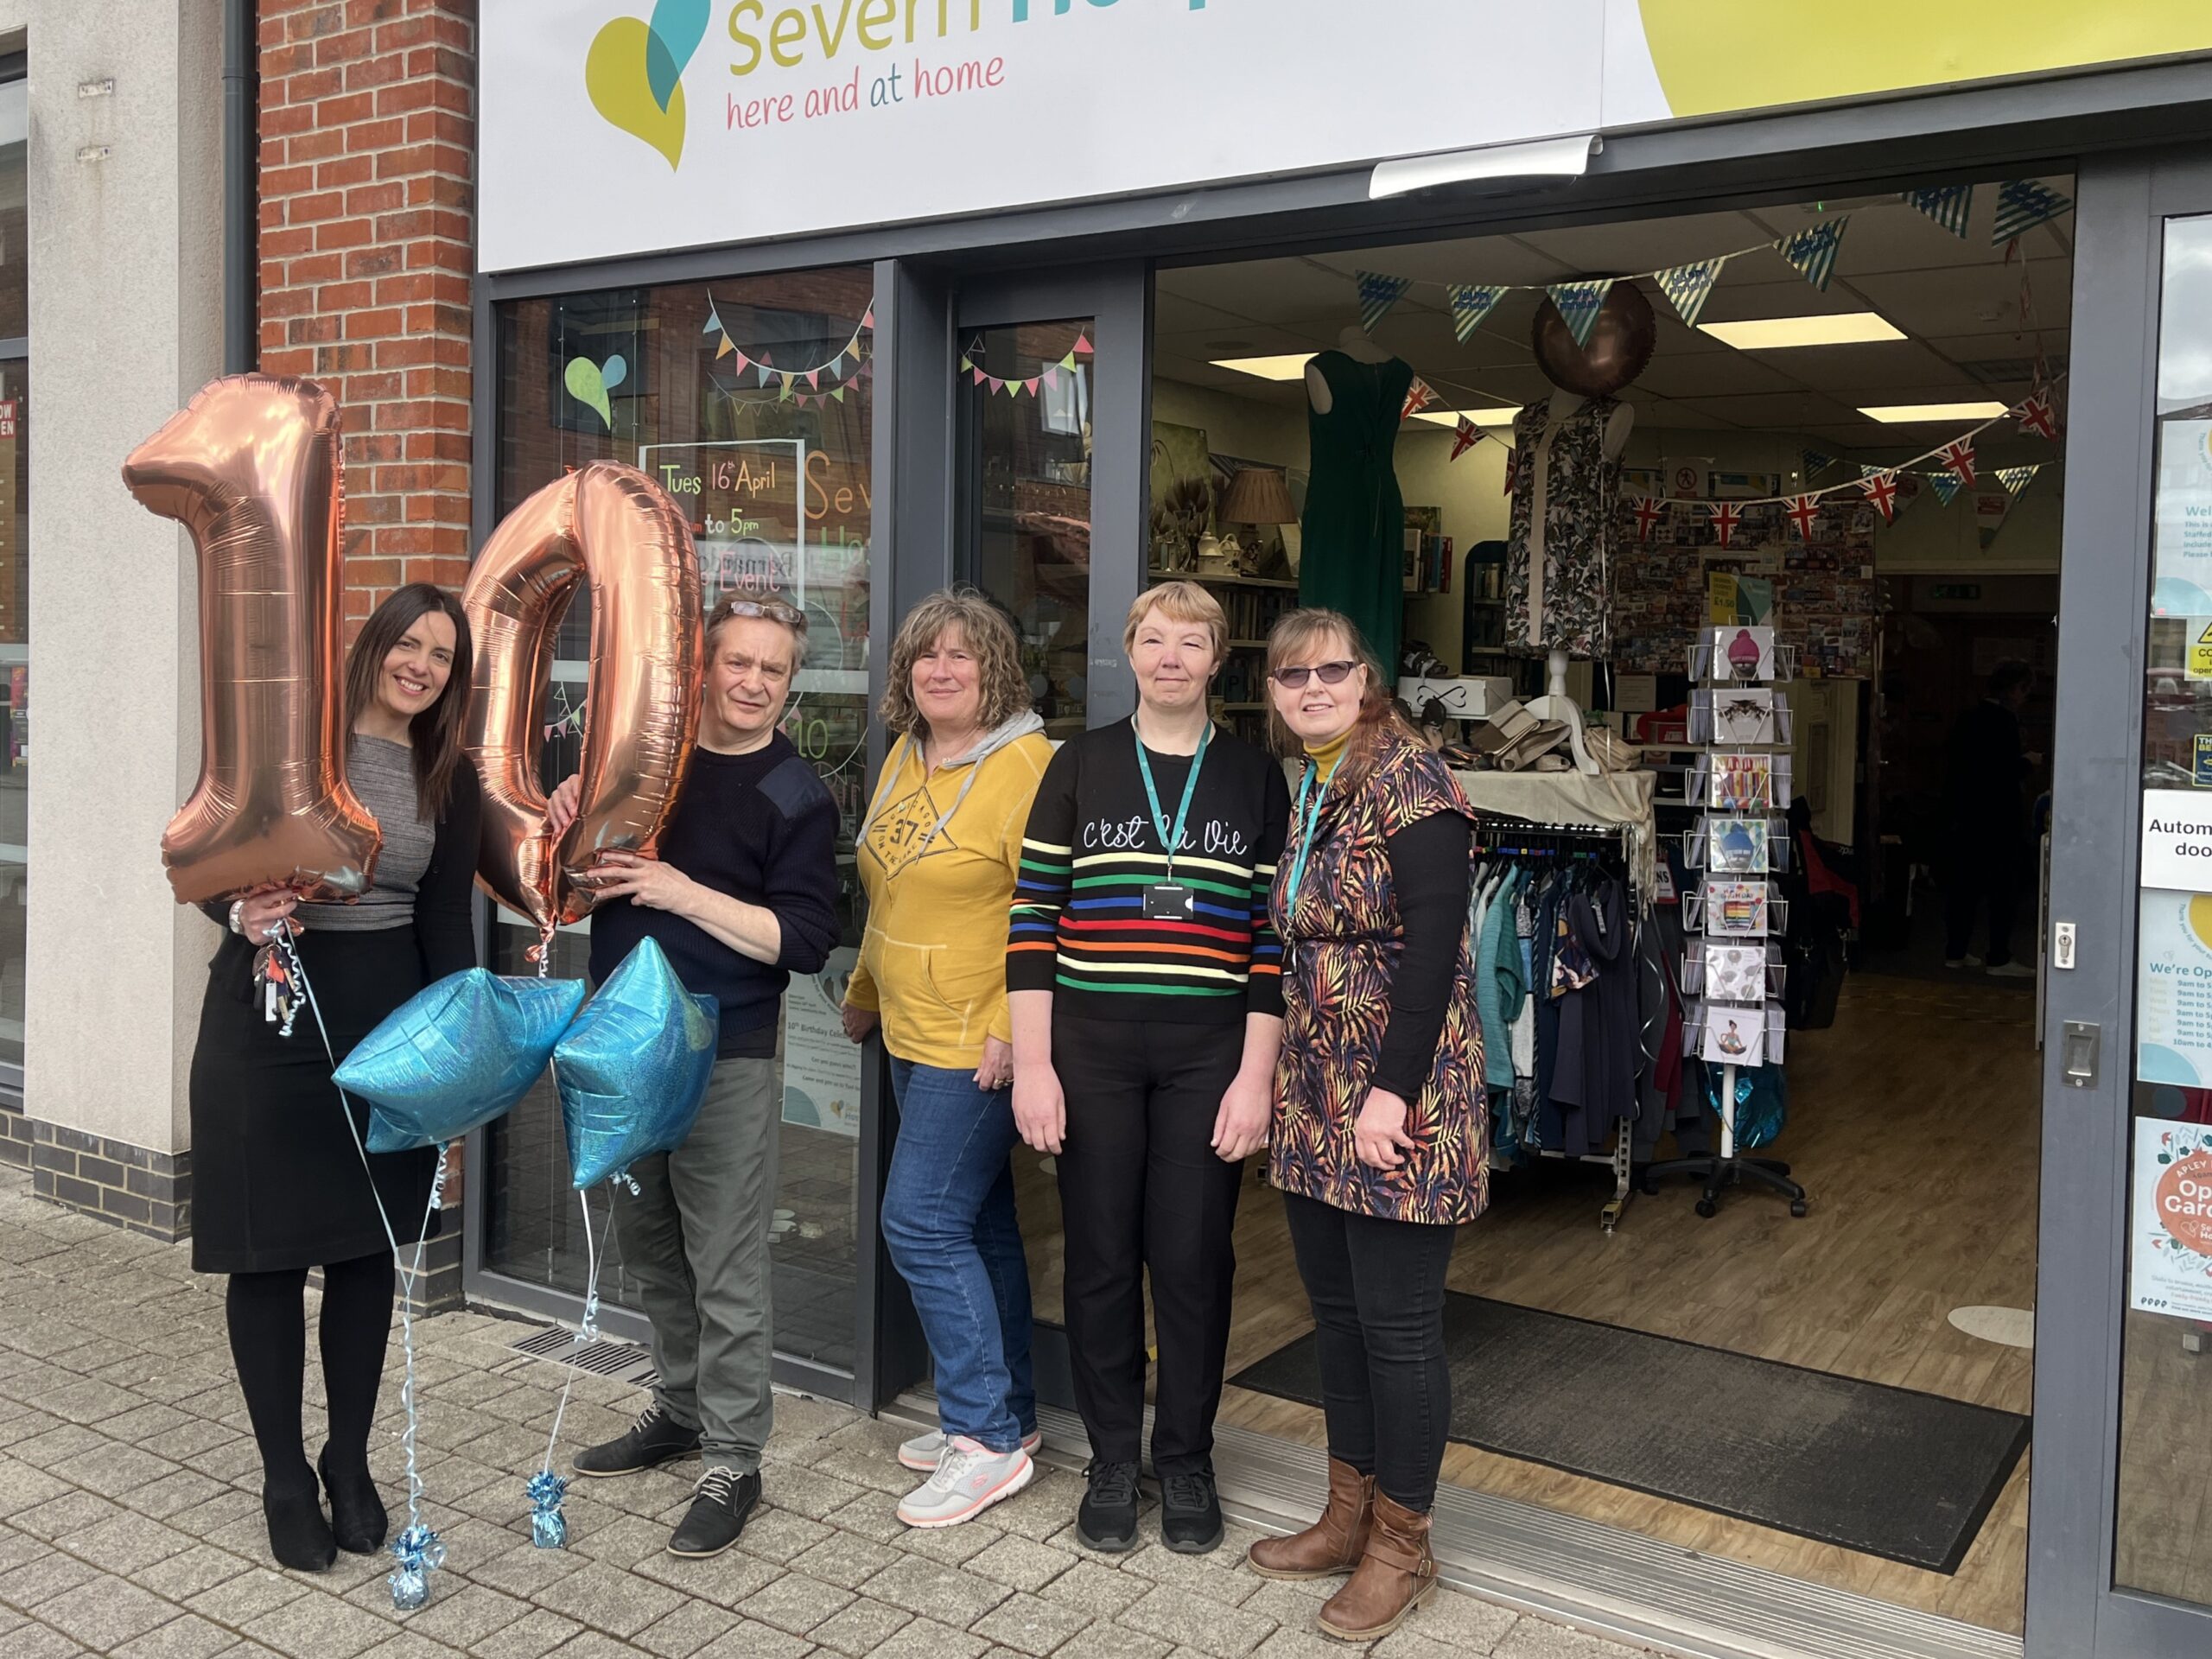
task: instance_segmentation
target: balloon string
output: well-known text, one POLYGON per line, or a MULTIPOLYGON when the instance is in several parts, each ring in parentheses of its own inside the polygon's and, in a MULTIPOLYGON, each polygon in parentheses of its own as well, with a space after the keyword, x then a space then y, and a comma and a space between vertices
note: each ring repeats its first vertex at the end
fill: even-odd
MULTIPOLYGON (((587 1192, 580 1190, 577 1194, 583 1217, 583 1231, 588 1255, 588 1286, 582 1319, 573 1338, 572 1352, 597 1338, 596 1314, 599 1307, 599 1258, 594 1237, 587 1192)), ((571 1364, 553 1423, 543 1465, 543 1472, 550 1473, 563 1421, 575 1375, 575 1368, 571 1364)), ((611 1203, 608 1219, 611 1224, 613 1211, 611 1203)))
POLYGON ((413 1301, 423 1275, 423 1263, 431 1215, 438 1210, 450 1148, 450 1141, 440 1145, 429 1198, 411 1267, 401 1267, 403 1283, 400 1300, 404 1373, 401 1396, 404 1411, 402 1440, 408 1490, 410 1529, 419 1527, 423 1487, 418 1466, 417 1450, 418 1412, 416 1400, 416 1350, 413 1333, 413 1301))

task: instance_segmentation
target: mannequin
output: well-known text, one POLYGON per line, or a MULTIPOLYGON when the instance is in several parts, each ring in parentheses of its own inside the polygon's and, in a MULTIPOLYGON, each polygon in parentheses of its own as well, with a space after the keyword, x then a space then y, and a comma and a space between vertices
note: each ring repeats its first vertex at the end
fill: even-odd
POLYGON ((1403 499, 1395 472, 1395 447, 1413 369, 1375 343, 1362 328, 1350 326, 1339 334, 1338 348, 1316 354, 1304 368, 1309 405, 1310 479, 1302 523, 1302 555, 1299 569, 1300 603, 1339 610, 1351 620, 1374 650, 1383 674, 1395 683, 1402 625, 1403 499))
MULTIPOLYGON (((1567 691, 1566 679, 1570 652, 1563 646, 1554 646, 1547 652, 1547 688, 1545 695, 1529 702, 1529 711, 1542 720, 1566 723, 1577 770, 1592 774, 1600 770, 1587 751, 1582 712, 1567 691)), ((1541 429, 1522 416, 1523 429, 1538 435, 1537 448, 1543 449, 1554 434, 1586 409, 1588 399, 1561 389, 1554 392, 1545 410, 1541 429)), ((1634 410, 1620 403, 1606 416, 1599 446, 1606 468, 1617 467, 1634 424, 1634 410)), ((1531 468, 1529 518, 1533 524, 1545 521, 1550 480, 1548 467, 1537 467, 1532 454, 1523 463, 1531 468)), ((1528 610, 1532 639, 1541 627, 1544 607, 1541 562, 1531 559, 1528 610)), ((1611 501, 1612 491, 1601 490, 1602 499, 1611 501)))

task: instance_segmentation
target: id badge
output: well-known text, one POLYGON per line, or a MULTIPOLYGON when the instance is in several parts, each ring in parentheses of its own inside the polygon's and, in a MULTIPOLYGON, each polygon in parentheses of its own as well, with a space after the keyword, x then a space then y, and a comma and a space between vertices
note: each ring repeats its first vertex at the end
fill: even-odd
POLYGON ((1178 883, 1162 882, 1147 887, 1144 893, 1143 914, 1146 920, 1190 920, 1194 915, 1193 893, 1189 887, 1178 883))

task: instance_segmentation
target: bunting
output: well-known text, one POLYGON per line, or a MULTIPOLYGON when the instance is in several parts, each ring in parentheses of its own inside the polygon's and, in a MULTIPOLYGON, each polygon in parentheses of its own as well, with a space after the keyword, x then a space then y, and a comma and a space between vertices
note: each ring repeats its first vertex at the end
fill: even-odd
POLYGON ((1979 546, 1985 551, 1992 545, 2008 516, 2013 499, 2009 492, 1998 491, 1975 493, 1974 505, 1979 546))
MULTIPOLYGON (((715 361, 734 357, 733 368, 737 374, 756 373, 758 385, 764 388, 781 380, 778 402, 792 400, 794 381, 804 380, 810 392, 823 391, 820 383, 824 378, 849 387, 865 372, 871 356, 868 340, 874 330, 872 301, 852 334, 831 357, 817 364, 785 371, 762 361, 759 355, 739 346, 720 317, 718 305, 709 295, 709 312, 702 329, 702 335, 716 337, 715 361)), ((798 399, 817 407, 823 400, 798 399)))
POLYGON ((1361 270, 1357 275, 1361 323, 1363 329, 1371 334, 1411 285, 1412 279, 1361 270))
POLYGON ((1786 514, 1793 522, 1802 540, 1808 543, 1813 540, 1820 509, 1818 495, 1807 493, 1796 495, 1789 499, 1786 514))
POLYGON ((1974 187, 1968 184, 1904 191, 1902 200, 1961 239, 1967 238, 1974 187))
POLYGON ((1850 219, 1848 214, 1807 228, 1777 240, 1773 245, 1779 255, 1818 289, 1825 292, 1833 276, 1840 241, 1850 219))
POLYGON ((1944 446, 1938 453, 1938 456, 1967 488, 1973 487, 1976 481, 1974 447, 1970 437, 1962 436, 1944 446))
POLYGON ((1578 346, 1586 346, 1597 316, 1616 279, 1607 277, 1573 283, 1548 285, 1545 291, 1567 325, 1578 346))
POLYGON ((1060 374, 1074 372, 1079 367, 1079 359, 1094 354, 1095 349, 1086 333, 1079 331, 1077 340, 1063 358, 1045 366, 1038 375, 1009 379, 990 375, 975 359, 982 348, 980 336, 960 355, 959 369, 969 376, 971 385, 988 386, 993 396, 1003 391, 1010 397, 1037 396, 1045 389, 1057 389, 1060 374))
POLYGON ((1898 486, 1896 473, 1879 469, 1868 469, 1858 486, 1881 513, 1885 523, 1894 521, 1898 486))
POLYGON ((1399 417, 1401 423, 1434 402, 1436 394, 1420 377, 1416 376, 1410 382, 1399 417))
POLYGON ((1695 328, 1703 306, 1718 281, 1726 257, 1723 256, 1672 267, 1656 273, 1655 280, 1663 294, 1673 303, 1685 325, 1695 328))
POLYGON ((1660 498, 1639 496, 1634 499, 1634 510, 1637 523, 1639 543, 1649 543, 1656 524, 1667 515, 1667 503, 1660 498))
POLYGON ((1963 487, 1963 481, 1957 474, 1947 471, 1938 471, 1927 476, 1941 505, 1948 507, 1963 487))
POLYGON ((1503 285, 1449 283, 1446 288, 1456 340, 1464 344, 1509 290, 1503 285))
POLYGON ((2071 199, 2032 180, 2007 181, 1999 188, 1992 246, 2000 245, 2035 227, 2070 210, 2071 199))
POLYGON ((1459 418, 1454 431, 1454 441, 1449 460, 1455 461, 1481 439, 1483 434, 1471 419, 1464 416, 1459 418))
POLYGON ((1835 457, 1817 450, 1808 449, 1802 452, 1802 477, 1808 482, 1835 463, 1835 457))
POLYGON ((1862 480, 1892 470, 1878 466, 1861 462, 1859 466, 1859 474, 1862 480))
POLYGON ((1508 498, 1515 494, 1518 481, 1520 465, 1520 453, 1517 447, 1509 448, 1503 474, 1503 493, 1508 498))
POLYGON ((1996 468, 1993 474, 2011 495, 2018 496, 2025 489, 2040 469, 2040 463, 1996 468))
POLYGON ((2038 391, 2010 412, 2022 430, 2032 432, 2048 441, 2056 442, 2058 435, 2055 407, 2048 392, 2038 391))
POLYGON ((1732 501, 1705 502, 1706 510, 1711 517, 1719 546, 1726 550, 1731 544, 1732 536, 1741 519, 1741 510, 1736 503, 1732 501))

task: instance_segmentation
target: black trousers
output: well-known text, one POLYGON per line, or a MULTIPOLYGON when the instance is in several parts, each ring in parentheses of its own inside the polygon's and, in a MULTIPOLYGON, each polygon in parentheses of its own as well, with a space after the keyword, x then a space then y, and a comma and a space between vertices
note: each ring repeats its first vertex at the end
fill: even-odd
POLYGON ((2012 961, 2011 936, 2018 904, 2024 854, 2021 831, 2013 824, 1955 825, 1952 832, 1945 896, 1946 958, 1955 961, 1967 954, 1977 911, 1986 903, 1987 912, 1987 944, 1985 960, 1993 968, 2012 961))
POLYGON ((1067 1102, 1065 1146, 1057 1162, 1065 1239, 1065 1306, 1077 1402, 1099 1460, 1135 1462, 1140 1457, 1147 1373, 1144 1281, 1148 1268, 1158 1352, 1152 1456, 1159 1476, 1208 1471, 1224 1369, 1235 1264, 1232 1232, 1243 1166, 1219 1159, 1210 1145, 1221 1100, 1241 1065, 1243 1025, 1187 1025, 1054 1017, 1053 1059, 1067 1102))
POLYGON ((1409 1510, 1426 1513, 1433 1503, 1449 1424, 1451 1382, 1442 1340, 1445 1281, 1457 1230, 1452 1225, 1402 1222, 1349 1212, 1302 1196, 1283 1195, 1296 1262, 1317 1321, 1318 1357, 1330 1454, 1364 1475, 1372 1474, 1382 1494, 1409 1510))

